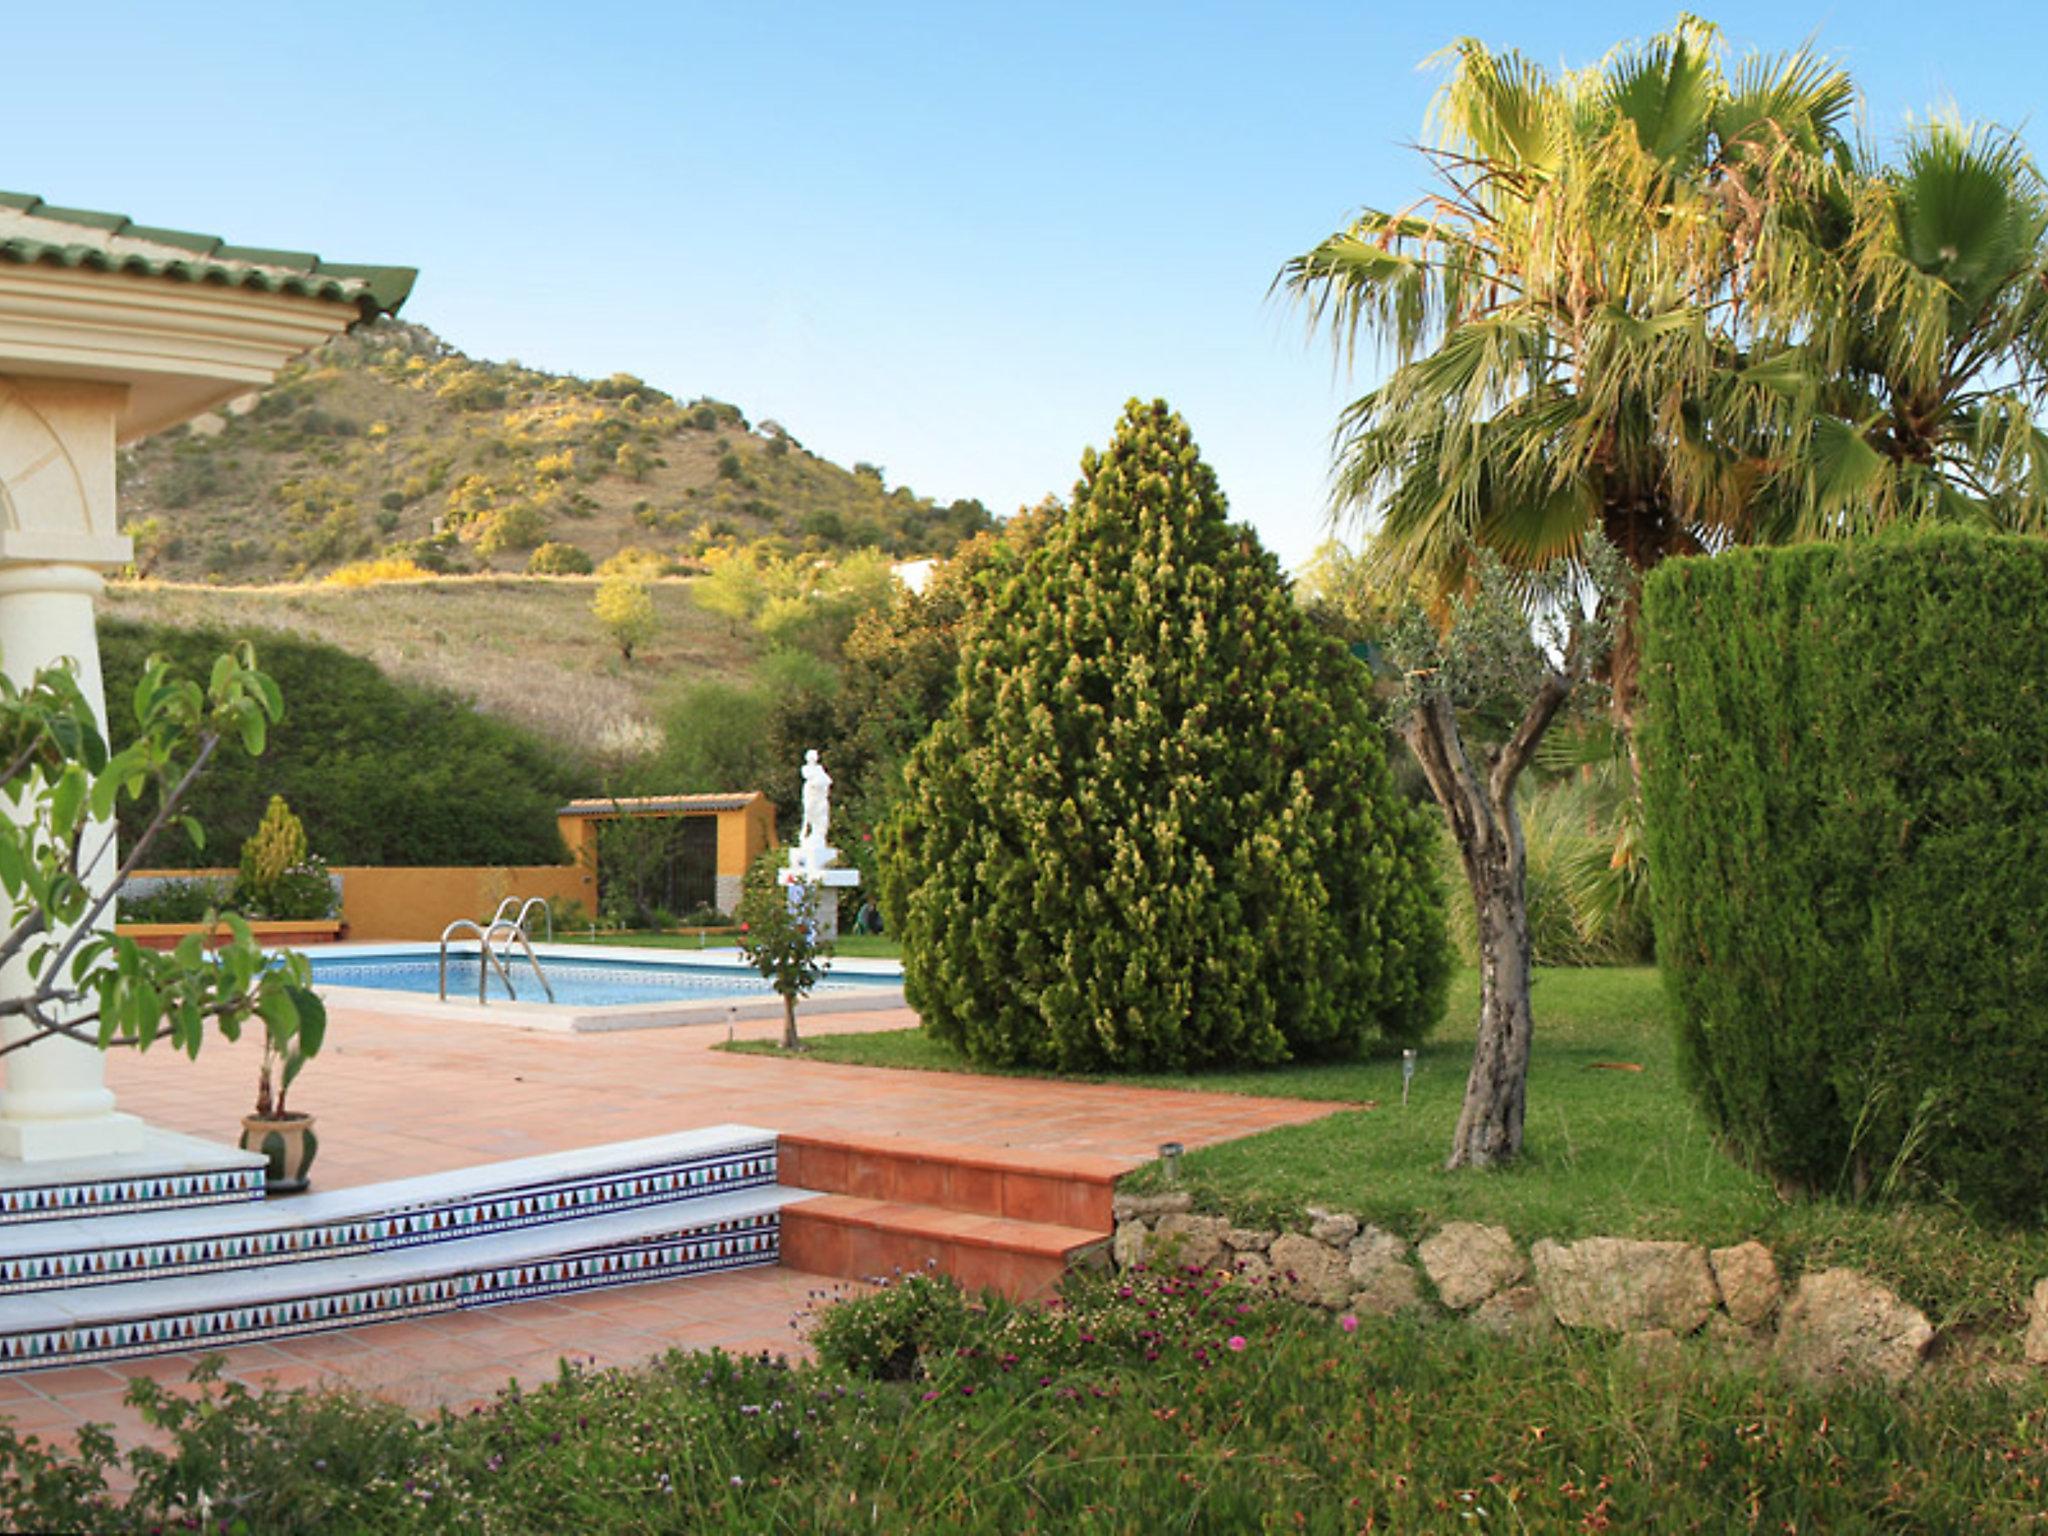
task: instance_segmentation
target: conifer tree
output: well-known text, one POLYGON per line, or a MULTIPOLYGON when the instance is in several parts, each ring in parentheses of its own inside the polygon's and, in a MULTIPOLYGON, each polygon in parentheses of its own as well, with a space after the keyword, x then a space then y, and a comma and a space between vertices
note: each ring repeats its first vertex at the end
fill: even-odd
POLYGON ((883 895, 903 940, 906 990, 928 1030, 979 1060, 1066 1068, 1185 1068, 1354 1055, 1372 1039, 1417 1040, 1440 1015, 1449 959, 1427 820, 1394 792, 1364 668, 1299 612, 1277 563, 1248 529, 1227 522, 1225 500, 1183 422, 1162 402, 1131 403, 1106 454, 1086 453, 1072 508, 970 628, 955 700, 906 764, 904 792, 880 836, 883 895))

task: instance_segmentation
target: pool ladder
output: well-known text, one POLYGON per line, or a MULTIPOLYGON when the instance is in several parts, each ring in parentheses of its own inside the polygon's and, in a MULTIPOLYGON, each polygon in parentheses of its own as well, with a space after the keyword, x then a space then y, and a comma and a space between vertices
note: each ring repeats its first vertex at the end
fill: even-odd
POLYGON ((552 987, 531 945, 526 925, 530 912, 537 906, 546 918, 548 939, 552 940, 552 912, 544 898, 531 897, 521 904, 516 896, 504 898, 488 924, 481 925, 466 919, 455 920, 445 927, 440 939, 439 964, 439 1000, 447 1001, 448 950, 451 937, 473 933, 479 942, 478 1003, 487 1003, 488 976, 495 970, 512 1001, 517 1001, 516 990, 498 947, 501 941, 513 942, 524 955, 551 1004, 555 999, 552 987))

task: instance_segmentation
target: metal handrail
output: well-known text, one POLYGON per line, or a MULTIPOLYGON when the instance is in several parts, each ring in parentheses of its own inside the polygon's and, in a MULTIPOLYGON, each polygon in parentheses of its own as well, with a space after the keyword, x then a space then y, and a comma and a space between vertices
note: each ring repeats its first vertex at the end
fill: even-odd
MULTIPOLYGON (((519 945, 551 1003, 555 1001, 551 985, 529 941, 524 929, 518 923, 493 920, 483 941, 487 947, 502 928, 519 945)), ((512 989, 507 979, 508 992, 512 989)))
POLYGON ((516 1002, 516 994, 509 975, 502 962, 492 949, 489 935, 483 927, 467 919, 457 919, 445 927, 440 938, 439 961, 439 996, 441 1001, 447 1001, 447 973, 448 947, 451 937, 464 930, 476 935, 479 943, 479 975, 478 1004, 487 1003, 487 984, 489 968, 495 968, 505 985, 510 998, 516 1002))
POLYGON ((528 898, 522 903, 514 920, 522 932, 529 935, 528 913, 538 906, 545 919, 545 941, 553 943, 552 914, 552 907, 546 898, 535 896, 528 898))

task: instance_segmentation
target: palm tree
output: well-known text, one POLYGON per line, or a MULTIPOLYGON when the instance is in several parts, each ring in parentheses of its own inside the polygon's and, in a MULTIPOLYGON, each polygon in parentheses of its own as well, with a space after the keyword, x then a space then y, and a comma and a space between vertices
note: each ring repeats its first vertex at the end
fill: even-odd
MULTIPOLYGON (((1385 381, 1344 410, 1337 434, 1336 504, 1378 516, 1373 553, 1384 577, 1420 578, 1446 594, 1465 584, 1473 551, 1488 548, 1522 572, 1579 559, 1586 533, 1598 529, 1639 572, 1674 554, 1708 552, 1744 536, 1761 479, 1759 444, 1782 441, 1799 399, 1774 373, 1749 368, 1757 342, 1800 333, 1810 298, 1831 274, 1823 194, 1852 155, 1841 126, 1854 97, 1847 74, 1804 51, 1723 67, 1714 29, 1685 17, 1672 30, 1583 71, 1556 74, 1467 38, 1447 52, 1453 67, 1432 108, 1434 191, 1401 212, 1364 211, 1349 227, 1286 265, 1277 281, 1351 357, 1363 331, 1395 364, 1385 381)), ((1612 663, 1624 698, 1635 652, 1626 625, 1612 663)))
POLYGON ((1938 120, 1911 131, 1896 167, 1864 157, 1829 199, 1828 222, 1839 230, 1830 282, 1797 341, 1756 371, 1792 402, 1795 431, 1772 457, 1750 532, 1759 541, 1839 536, 1907 520, 1963 521, 2020 533, 2048 529, 2048 441, 2038 421, 2048 376, 2048 189, 2018 136, 1993 128, 1938 120))

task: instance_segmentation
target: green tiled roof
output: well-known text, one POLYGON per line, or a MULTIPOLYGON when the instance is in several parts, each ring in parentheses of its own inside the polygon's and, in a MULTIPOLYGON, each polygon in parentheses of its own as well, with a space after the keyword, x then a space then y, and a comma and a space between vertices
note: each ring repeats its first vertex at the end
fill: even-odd
POLYGON ((417 277, 416 269, 329 262, 312 253, 232 245, 214 236, 140 225, 120 214, 53 206, 32 195, 0 192, 0 261, 124 273, 236 287, 357 305, 365 319, 399 310, 417 277))

